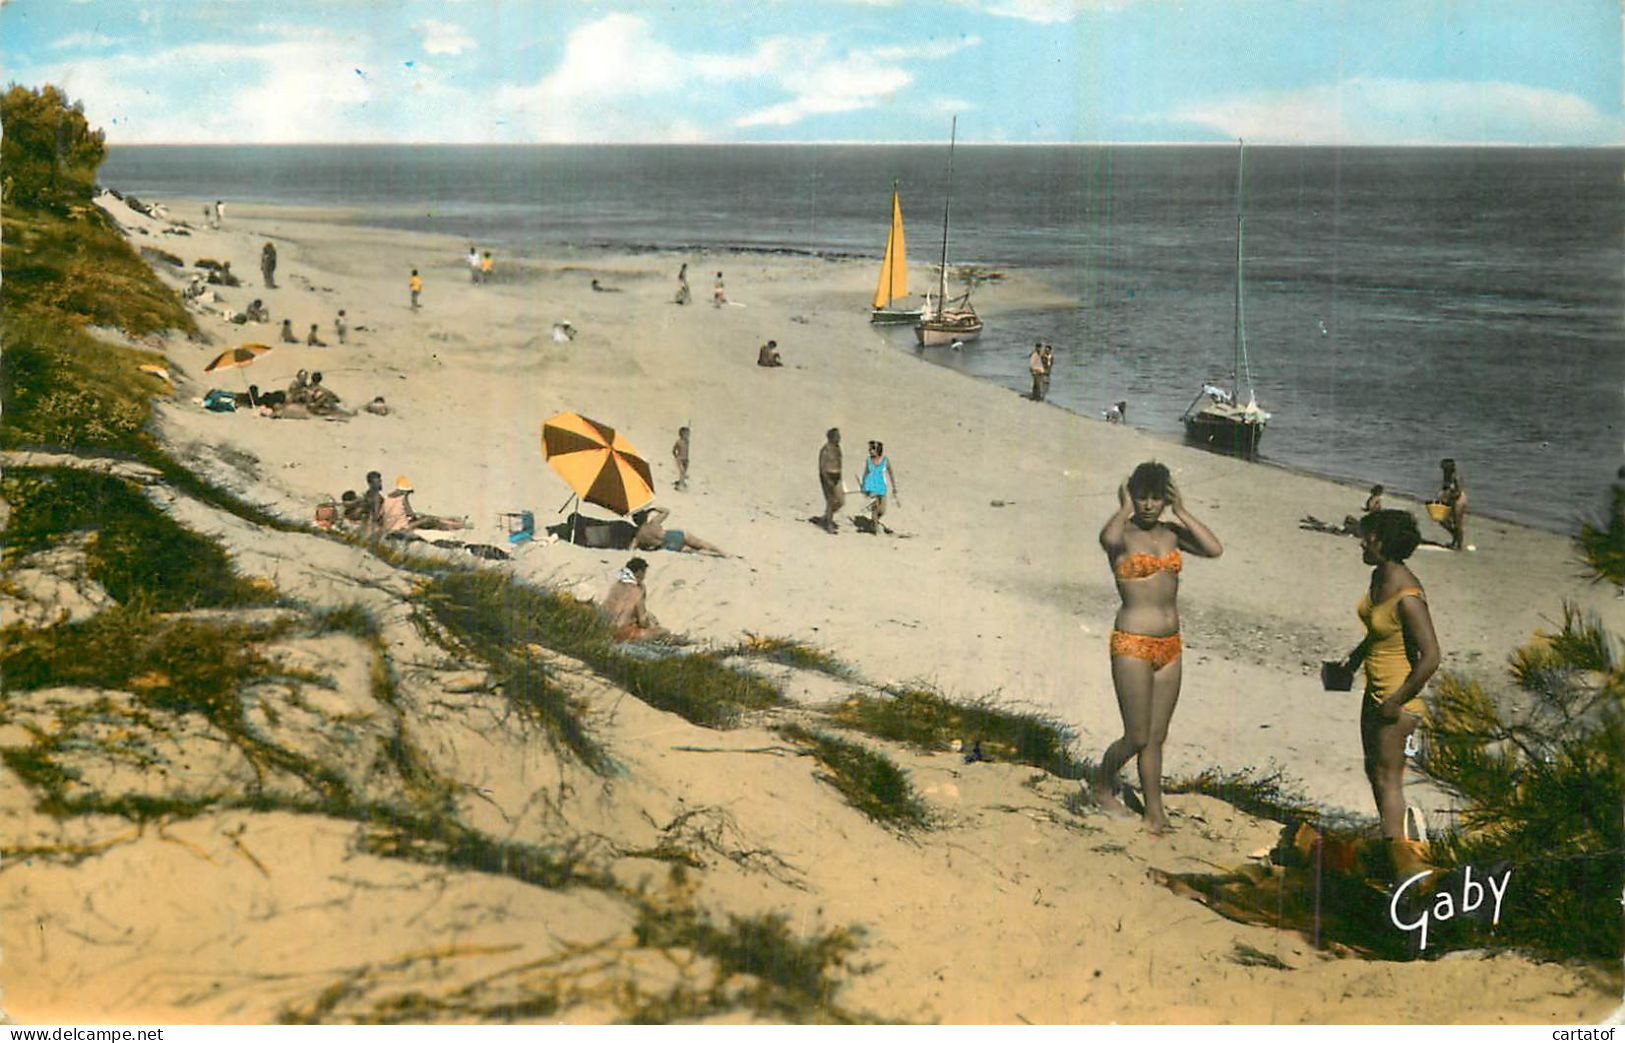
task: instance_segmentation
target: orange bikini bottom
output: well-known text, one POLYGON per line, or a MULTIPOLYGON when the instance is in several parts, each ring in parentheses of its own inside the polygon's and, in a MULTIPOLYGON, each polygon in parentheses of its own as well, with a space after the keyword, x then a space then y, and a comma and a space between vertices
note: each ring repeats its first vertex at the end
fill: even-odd
POLYGON ((1136 658, 1149 661, 1155 669, 1160 669, 1180 657, 1182 649, 1180 635, 1152 636, 1124 632, 1115 629, 1110 633, 1110 656, 1136 658))

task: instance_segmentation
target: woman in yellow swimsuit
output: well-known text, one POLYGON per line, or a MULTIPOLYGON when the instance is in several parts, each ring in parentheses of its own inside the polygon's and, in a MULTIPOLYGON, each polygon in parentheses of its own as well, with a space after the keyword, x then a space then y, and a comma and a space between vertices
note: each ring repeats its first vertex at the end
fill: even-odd
POLYGON ((1125 731, 1106 749, 1092 786, 1096 800, 1110 811, 1129 813, 1115 792, 1119 772, 1129 758, 1137 756, 1145 819, 1151 831, 1159 833, 1167 828, 1160 783, 1162 748, 1180 691, 1182 668, 1177 605, 1178 575, 1182 567, 1181 551, 1216 559, 1223 551, 1215 535, 1189 513, 1165 465, 1149 462, 1140 464, 1118 492, 1120 506, 1101 531, 1100 540, 1112 568, 1122 601, 1110 640, 1112 676, 1125 731), (1166 510, 1172 511, 1173 524, 1161 520, 1166 510))
POLYGON ((1420 581, 1404 562, 1422 541, 1415 519, 1408 511, 1385 509, 1366 515, 1359 524, 1364 563, 1373 566, 1368 590, 1357 605, 1357 612, 1368 633, 1342 664, 1349 671, 1364 662, 1365 685, 1361 711, 1361 732, 1365 769, 1379 813, 1384 838, 1412 847, 1411 856, 1421 855, 1406 838, 1403 788, 1406 738, 1416 729, 1422 710, 1421 691, 1440 663, 1439 646, 1420 581))

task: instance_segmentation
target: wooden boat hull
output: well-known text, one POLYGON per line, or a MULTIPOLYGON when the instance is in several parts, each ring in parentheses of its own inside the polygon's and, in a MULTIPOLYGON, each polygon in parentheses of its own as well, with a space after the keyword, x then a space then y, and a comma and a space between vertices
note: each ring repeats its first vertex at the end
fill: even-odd
POLYGON ((969 341, 979 336, 983 329, 983 323, 974 316, 963 318, 946 317, 939 319, 928 319, 917 322, 915 328, 918 343, 924 347, 946 347, 957 341, 969 341))
POLYGON ((1199 413, 1186 417, 1184 421, 1187 441, 1223 453, 1249 458, 1256 455, 1265 427, 1265 422, 1199 413))

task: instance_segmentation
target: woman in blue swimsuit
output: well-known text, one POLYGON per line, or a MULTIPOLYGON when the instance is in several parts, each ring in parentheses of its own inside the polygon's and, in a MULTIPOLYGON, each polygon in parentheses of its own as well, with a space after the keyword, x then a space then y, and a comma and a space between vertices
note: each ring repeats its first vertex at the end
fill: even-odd
POLYGON ((894 471, 884 453, 883 442, 869 441, 869 455, 865 462, 865 470, 860 483, 861 491, 870 498, 871 534, 892 533, 880 523, 880 519, 885 511, 888 496, 895 497, 899 495, 894 471))

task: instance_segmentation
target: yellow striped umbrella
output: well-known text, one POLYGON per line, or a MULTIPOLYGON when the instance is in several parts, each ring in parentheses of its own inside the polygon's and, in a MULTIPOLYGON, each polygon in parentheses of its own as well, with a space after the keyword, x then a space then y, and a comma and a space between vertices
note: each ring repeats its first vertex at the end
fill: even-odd
POLYGON ((573 413, 562 413, 542 422, 541 435, 544 458, 582 500, 625 516, 653 499, 653 479, 649 465, 633 447, 611 427, 573 413))
POLYGON ((228 368, 247 367, 260 355, 273 350, 269 345, 248 343, 224 352, 208 363, 203 371, 211 373, 228 368))

